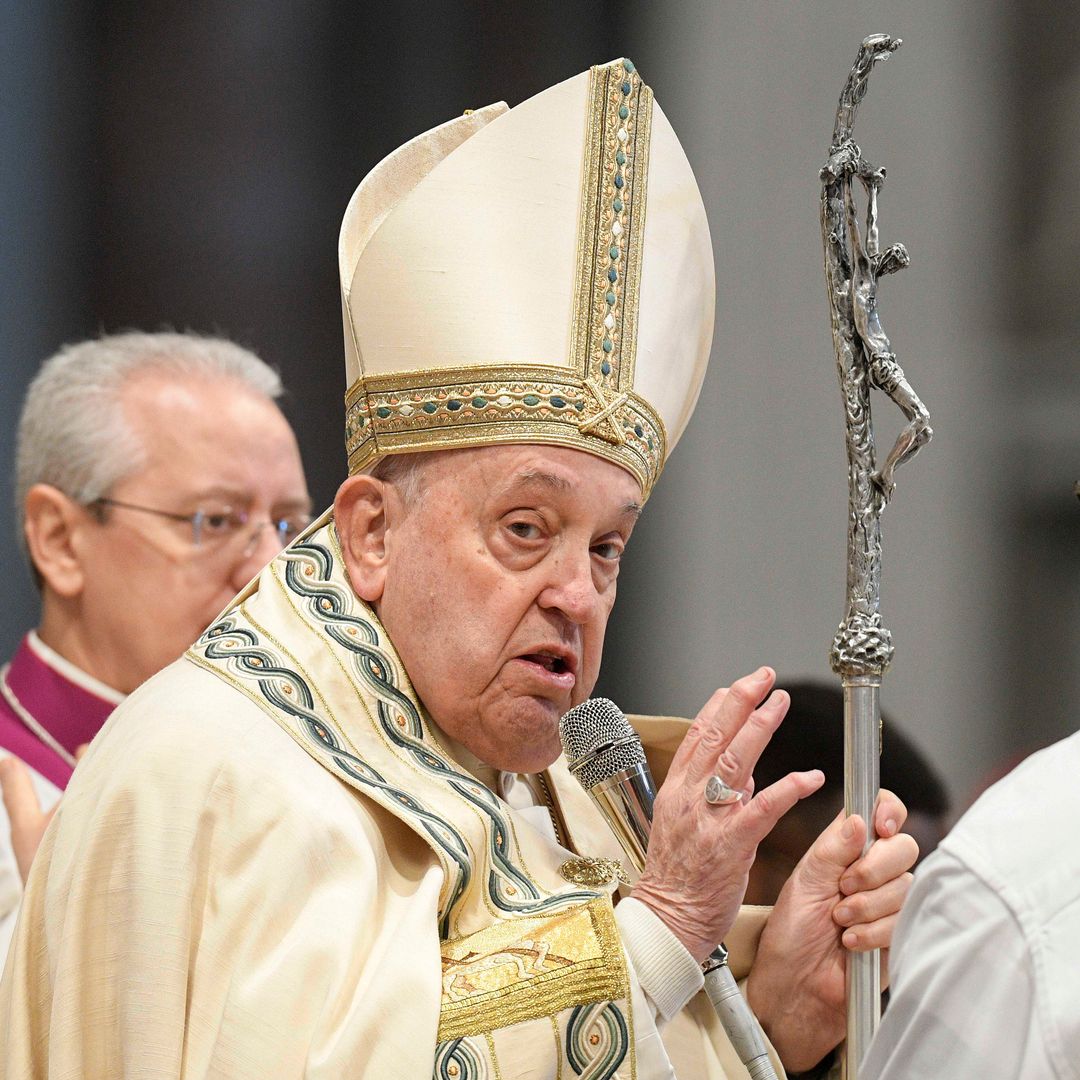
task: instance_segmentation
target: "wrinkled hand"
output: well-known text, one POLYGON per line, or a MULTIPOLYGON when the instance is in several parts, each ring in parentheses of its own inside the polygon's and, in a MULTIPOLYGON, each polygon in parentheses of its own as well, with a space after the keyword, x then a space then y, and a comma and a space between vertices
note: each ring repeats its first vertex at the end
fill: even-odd
MULTIPOLYGON (((39 801, 27 766, 19 759, 9 756, 0 761, 0 788, 10 827, 10 838, 19 873, 25 886, 33 859, 40 845, 42 837, 59 805, 59 801, 48 812, 44 812, 39 801)), ((76 750, 75 756, 77 762, 85 753, 89 746, 83 745, 76 750)))
POLYGON ((657 796, 645 870, 631 895, 650 907, 700 963, 717 946, 734 922, 747 886, 748 874, 759 843, 794 804, 819 788, 824 779, 822 772, 792 773, 752 797, 752 769, 787 711, 790 700, 786 693, 778 690, 760 705, 773 686, 776 674, 767 667, 715 693, 689 728, 657 796), (703 797, 707 781, 715 773, 733 788, 747 791, 744 801, 725 806, 709 805, 703 797))
POLYGON ((919 856, 915 839, 898 831, 908 815, 905 806, 892 792, 881 791, 873 819, 878 837, 865 856, 861 856, 867 828, 861 817, 838 815, 802 858, 782 890, 762 936, 747 987, 747 998, 788 1070, 798 1072, 811 1068, 842 1040, 846 1026, 845 987, 845 953, 882 948, 882 984, 887 986, 887 952, 897 917, 912 880, 909 870, 919 856))

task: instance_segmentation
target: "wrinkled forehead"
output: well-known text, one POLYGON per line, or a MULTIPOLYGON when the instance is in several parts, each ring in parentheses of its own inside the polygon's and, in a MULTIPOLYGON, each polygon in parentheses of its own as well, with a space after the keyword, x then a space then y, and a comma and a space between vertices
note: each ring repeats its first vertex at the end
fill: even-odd
POLYGON ((607 510, 629 508, 640 511, 643 498, 640 483, 634 475, 617 464, 583 450, 542 444, 516 443, 431 452, 418 456, 428 460, 416 464, 433 478, 479 497, 496 497, 515 492, 560 495, 591 500, 597 508, 607 510))

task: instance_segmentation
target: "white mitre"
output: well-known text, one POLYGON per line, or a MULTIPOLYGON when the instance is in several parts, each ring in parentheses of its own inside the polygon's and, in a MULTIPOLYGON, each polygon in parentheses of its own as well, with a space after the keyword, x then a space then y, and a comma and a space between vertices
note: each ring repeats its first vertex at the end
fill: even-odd
POLYGON ((339 244, 347 367, 347 445, 350 473, 363 471, 388 454, 500 443, 548 443, 585 450, 621 465, 635 475, 647 495, 691 415, 705 373, 712 336, 715 288, 711 241, 702 200, 689 163, 670 125, 630 61, 618 60, 573 77, 509 110, 502 102, 465 115, 417 137, 383 160, 361 183, 345 212, 339 244))

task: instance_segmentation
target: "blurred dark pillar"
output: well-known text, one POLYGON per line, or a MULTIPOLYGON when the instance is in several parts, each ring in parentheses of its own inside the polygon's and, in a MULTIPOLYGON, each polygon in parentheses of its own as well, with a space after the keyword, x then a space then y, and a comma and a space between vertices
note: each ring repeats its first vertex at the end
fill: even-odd
POLYGON ((0 275, 0 428, 6 435, 0 443, 0 566, 4 618, 0 628, 0 655, 7 657, 24 630, 36 621, 37 599, 19 550, 13 514, 14 431, 24 389, 42 360, 66 340, 78 337, 92 317, 85 281, 93 275, 97 165, 93 150, 97 107, 94 72, 96 44, 90 11, 74 5, 7 4, 0 6, 0 220, 2 227, 0 275))

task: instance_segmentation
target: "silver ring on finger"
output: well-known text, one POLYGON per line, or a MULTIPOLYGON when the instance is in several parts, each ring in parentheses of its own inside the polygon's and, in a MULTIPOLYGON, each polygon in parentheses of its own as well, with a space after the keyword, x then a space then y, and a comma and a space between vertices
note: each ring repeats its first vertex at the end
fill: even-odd
POLYGON ((713 775, 707 782, 704 793, 705 801, 711 805, 730 805, 741 801, 743 797, 743 792, 730 786, 719 775, 713 775))

